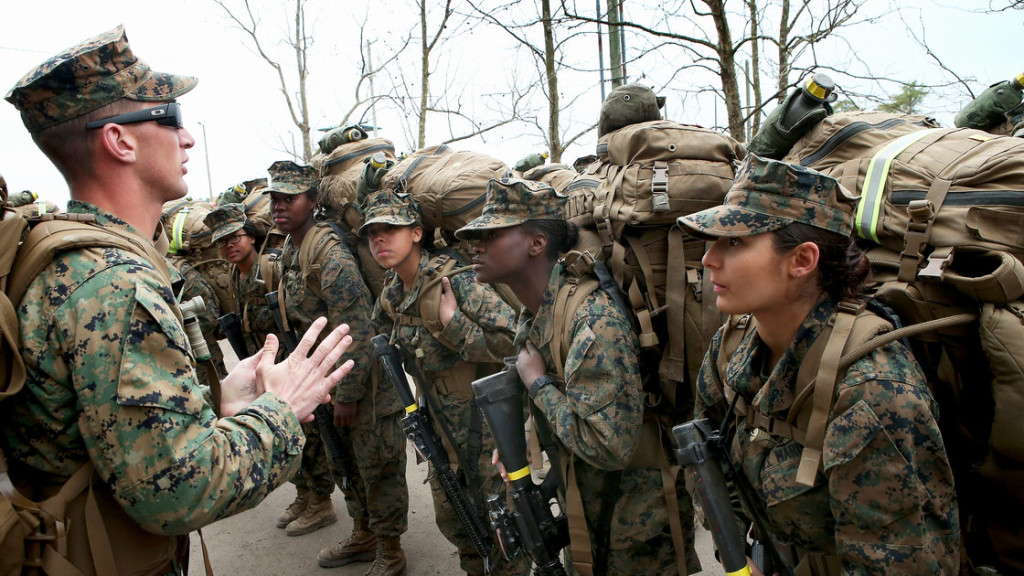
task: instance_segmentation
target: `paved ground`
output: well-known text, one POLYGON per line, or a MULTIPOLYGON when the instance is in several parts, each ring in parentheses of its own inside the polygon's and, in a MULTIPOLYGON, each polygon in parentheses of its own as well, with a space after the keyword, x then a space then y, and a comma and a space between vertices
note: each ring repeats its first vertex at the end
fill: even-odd
MULTIPOLYGON (((363 576, 370 564, 356 564, 334 569, 322 569, 317 565, 316 554, 321 548, 345 538, 351 533, 352 524, 346 513, 342 493, 338 490, 332 495, 339 522, 312 533, 298 537, 289 537, 274 525, 275 518, 295 497, 294 487, 289 483, 274 492, 256 508, 221 521, 203 530, 214 573, 218 575, 271 576, 295 576, 312 574, 344 576, 363 576)), ((410 495, 409 530, 403 538, 403 546, 408 556, 408 576, 446 576, 460 574, 459 565, 454 548, 435 527, 429 487, 425 484, 426 464, 417 465, 410 445, 407 472, 410 495)), ((722 572, 714 560, 710 534, 702 530, 698 535, 697 546, 706 574, 717 574, 722 572)), ((193 533, 190 572, 194 575, 205 575, 199 538, 193 533)), ((227 361, 233 361, 234 356, 223 341, 227 361)))

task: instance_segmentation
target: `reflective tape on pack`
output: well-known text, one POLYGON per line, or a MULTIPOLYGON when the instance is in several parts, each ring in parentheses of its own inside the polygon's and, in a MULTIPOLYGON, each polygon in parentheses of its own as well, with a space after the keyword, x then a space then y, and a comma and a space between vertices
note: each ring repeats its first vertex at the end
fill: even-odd
POLYGON ((855 225, 858 235, 863 238, 879 243, 877 228, 879 224, 879 216, 881 207, 884 202, 884 194, 886 182, 893 160, 911 145, 939 128, 933 128, 907 134, 890 142, 872 157, 868 166, 856 213, 855 225))
POLYGON ((168 252, 174 254, 183 247, 184 241, 182 237, 187 217, 192 207, 187 205, 177 213, 174 220, 172 228, 172 237, 168 252))

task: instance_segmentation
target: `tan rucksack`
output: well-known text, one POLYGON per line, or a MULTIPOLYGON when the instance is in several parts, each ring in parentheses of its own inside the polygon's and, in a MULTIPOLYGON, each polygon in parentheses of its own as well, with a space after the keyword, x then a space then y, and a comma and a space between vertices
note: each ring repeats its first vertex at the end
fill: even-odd
POLYGON ((956 480, 961 519, 967 547, 961 559, 979 566, 1001 561, 1003 570, 1024 571, 1024 526, 1017 520, 1024 507, 1024 437, 1020 423, 1024 415, 1024 348, 1018 345, 1024 338, 1024 140, 968 129, 945 129, 925 117, 866 112, 832 115, 810 130, 783 158, 831 175, 862 197, 856 215, 857 232, 872 264, 872 294, 897 314, 907 328, 922 331, 907 338, 941 408, 940 425, 956 480))
POLYGON ((566 208, 566 218, 580 227, 580 239, 576 248, 605 262, 636 318, 643 356, 641 365, 658 397, 651 400, 682 418, 692 417, 692 386, 707 346, 722 320, 711 299, 702 298, 708 287, 700 263, 706 243, 684 235, 674 222, 680 216, 721 204, 733 181, 738 162, 746 156, 744 146, 727 136, 713 131, 664 120, 629 125, 604 135, 597 144, 598 159, 564 189, 569 198, 566 208))
POLYGON ((379 188, 412 195, 419 208, 426 238, 433 238, 433 246, 437 248, 452 246, 466 256, 470 253, 465 246, 460 246, 453 232, 481 214, 485 203, 488 182, 492 179, 500 179, 510 169, 502 161, 476 152, 456 151, 445 145, 441 145, 418 150, 394 165, 383 177, 379 188))
MULTIPOLYGON (((0 450, 0 575, 21 575, 23 565, 33 565, 46 574, 82 574, 67 557, 69 536, 87 539, 95 574, 113 574, 117 572, 113 550, 101 512, 110 500, 92 488, 93 465, 88 463, 79 468, 57 493, 42 502, 36 502, 24 496, 13 486, 4 454, 0 450), (84 518, 68 521, 72 503, 86 498, 84 518)), ((88 224, 95 219, 86 215, 45 215, 32 221, 6 211, 0 225, 0 241, 6 248, 0 254, 0 403, 22 391, 26 378, 26 369, 19 350, 20 334, 16 309, 32 281, 59 252, 91 247, 109 247, 122 249, 149 260, 162 258, 152 247, 106 229, 88 224)), ((132 543, 118 542, 130 547, 132 543)))

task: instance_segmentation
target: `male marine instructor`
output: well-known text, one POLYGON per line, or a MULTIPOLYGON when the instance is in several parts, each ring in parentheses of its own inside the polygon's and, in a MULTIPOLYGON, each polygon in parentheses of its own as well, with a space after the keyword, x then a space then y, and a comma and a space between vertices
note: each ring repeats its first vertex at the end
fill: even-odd
POLYGON ((70 189, 69 213, 126 243, 128 247, 94 246, 60 251, 31 284, 17 309, 20 325, 21 355, 28 370, 24 390, 0 405, 0 442, 10 466, 10 477, 21 493, 36 500, 51 496, 72 476, 90 475, 90 488, 72 501, 68 514, 67 557, 85 574, 180 574, 186 566, 187 532, 254 506, 296 472, 304 439, 300 425, 351 367, 351 360, 335 369, 350 340, 346 326, 337 327, 307 359, 306 355, 327 321, 319 320, 304 337, 299 349, 281 364, 273 365, 278 342, 271 336, 262 352, 241 362, 223 381, 220 407, 210 406, 208 391, 197 384, 193 356, 171 286, 178 277, 153 243, 163 204, 186 195, 185 167, 194 139, 182 125, 182 109, 175 99, 195 87, 196 79, 156 72, 133 54, 122 28, 117 27, 47 60, 20 80, 5 97, 18 109, 35 142, 62 174, 70 189), (97 533, 104 532, 113 546, 97 546, 97 533))

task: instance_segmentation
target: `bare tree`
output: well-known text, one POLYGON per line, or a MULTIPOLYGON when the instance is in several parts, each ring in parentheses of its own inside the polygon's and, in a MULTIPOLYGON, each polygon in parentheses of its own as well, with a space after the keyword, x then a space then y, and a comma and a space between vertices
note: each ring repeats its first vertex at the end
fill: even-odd
MULTIPOLYGON (((562 112, 566 105, 559 82, 560 74, 565 70, 574 68, 566 59, 566 42, 580 38, 582 33, 574 23, 567 21, 562 13, 553 13, 550 0, 538 0, 533 4, 537 11, 531 14, 517 2, 496 6, 484 7, 470 0, 469 4, 474 10, 474 17, 482 20, 492 27, 502 31, 533 58, 537 81, 528 81, 522 87, 524 99, 527 93, 537 91, 541 93, 546 104, 546 112, 541 120, 535 116, 521 115, 520 119, 537 128, 543 135, 552 163, 561 162, 564 151, 596 126, 596 121, 570 127, 563 126, 562 112), (516 15, 511 14, 516 7, 521 8, 516 15)), ((577 100, 578 95, 567 98, 570 104, 577 100)))
POLYGON ((227 15, 249 38, 260 57, 275 71, 279 81, 279 88, 284 98, 292 121, 302 136, 302 149, 301 157, 295 149, 289 153, 307 163, 313 155, 310 134, 310 122, 307 96, 308 56, 314 40, 306 34, 305 0, 294 0, 294 27, 288 33, 284 41, 294 53, 295 63, 294 69, 288 69, 266 49, 260 26, 262 21, 254 12, 249 0, 242 0, 243 10, 237 14, 226 4, 225 0, 213 0, 227 15))
MULTIPOLYGON (((694 84, 702 74, 712 73, 716 82, 683 89, 692 93, 713 92, 724 103, 727 117, 726 128, 733 137, 744 141, 746 123, 751 116, 761 114, 766 101, 781 97, 793 83, 790 78, 792 72, 817 67, 814 48, 824 40, 846 28, 872 19, 858 15, 866 0, 833 0, 826 2, 811 0, 744 0, 743 10, 731 11, 726 0, 675 0, 660 3, 657 8, 631 3, 632 13, 618 22, 619 26, 634 31, 636 58, 658 63, 649 67, 674 66, 673 78, 688 77, 694 84), (748 78, 753 94, 753 105, 743 105, 738 68, 749 58, 754 66, 748 78), (759 77, 772 72, 773 67, 777 89, 768 97, 762 94, 759 77), (776 46, 775 61, 769 67, 759 43, 767 43, 776 46), (768 23, 777 22, 778 35, 770 34, 768 23)), ((560 0, 567 17, 583 21, 609 23, 587 15, 576 8, 576 0, 560 0)))

